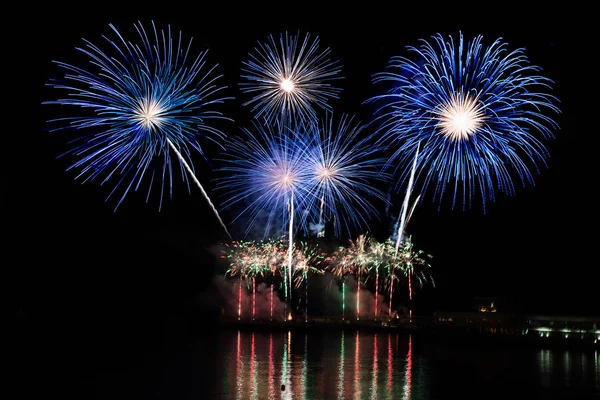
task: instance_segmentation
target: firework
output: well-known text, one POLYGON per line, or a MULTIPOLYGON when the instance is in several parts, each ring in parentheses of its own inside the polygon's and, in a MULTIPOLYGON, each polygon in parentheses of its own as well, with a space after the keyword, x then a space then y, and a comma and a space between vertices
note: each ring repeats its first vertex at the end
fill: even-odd
POLYGON ((238 320, 242 319, 241 318, 241 314, 242 292, 242 281, 244 273, 244 264, 242 255, 241 257, 242 252, 249 246, 243 242, 234 242, 230 245, 226 244, 227 250, 223 251, 224 254, 220 257, 228 259, 231 268, 226 271, 226 275, 232 276, 239 276, 238 297, 238 320))
POLYGON ((301 241, 299 245, 294 247, 294 265, 295 277, 294 281, 296 288, 299 288, 306 279, 309 273, 322 274, 324 273, 322 266, 324 264, 325 256, 323 253, 319 252, 317 248, 301 241))
POLYGON ((453 187, 453 206, 460 200, 464 208, 471 206, 475 191, 480 192, 484 209, 486 201, 494 200, 495 189, 512 196, 516 190, 511 172, 515 172, 522 185, 533 182, 533 171, 538 171, 541 165, 545 165, 548 153, 541 139, 552 138, 557 125, 553 119, 544 113, 559 113, 558 100, 548 92, 554 82, 539 74, 541 68, 530 64, 522 48, 509 52, 507 44, 498 39, 488 47, 484 47, 481 36, 477 36, 470 42, 464 40, 461 33, 457 44, 452 38, 447 43, 439 33, 429 42, 423 39, 420 46, 406 48, 419 59, 414 61, 404 57, 394 57, 389 64, 390 71, 374 75, 374 82, 388 82, 394 87, 387 93, 369 100, 384 103, 377 111, 382 142, 396 145, 388 165, 395 164, 401 171, 402 182, 409 176, 411 161, 420 142, 421 147, 417 163, 421 176, 423 193, 430 186, 435 187, 434 195, 440 202, 448 187, 453 187))
POLYGON ((368 199, 386 200, 383 193, 374 187, 374 183, 387 177, 380 171, 384 161, 377 156, 379 149, 368 141, 368 137, 364 138, 363 124, 353 122, 353 116, 343 115, 336 120, 332 113, 327 113, 319 125, 311 125, 306 131, 302 128, 294 130, 300 138, 309 136, 310 150, 307 155, 306 163, 307 177, 307 192, 311 194, 310 203, 305 206, 312 211, 311 216, 317 217, 317 236, 323 236, 325 220, 334 216, 334 233, 340 237, 344 226, 348 235, 353 230, 360 230, 367 226, 367 219, 372 216, 377 216, 377 211, 368 199))
MULTIPOLYGON (((271 295, 270 316, 272 320, 273 291, 275 276, 286 267, 288 255, 288 246, 281 240, 269 240, 267 241, 235 241, 230 244, 226 244, 222 257, 228 261, 229 268, 226 272, 226 276, 234 277, 239 276, 241 281, 245 280, 248 287, 252 289, 252 319, 255 319, 256 287, 258 281, 271 281, 271 295)), ((315 247, 301 241, 298 246, 293 246, 294 282, 297 289, 304 282, 305 288, 305 301, 306 319, 308 314, 308 273, 323 274, 321 266, 325 256, 315 247)), ((238 300, 238 314, 241 315, 241 291, 238 300)))
MULTIPOLYGON (((185 158, 191 159, 192 149, 205 156, 199 140, 201 136, 217 142, 224 138, 224 134, 208 123, 215 118, 226 119, 214 107, 227 100, 220 94, 225 87, 218 84, 220 76, 215 73, 216 66, 209 67, 205 61, 206 50, 193 57, 190 40, 186 45, 181 32, 173 39, 170 27, 166 30, 158 30, 152 22, 152 32, 146 32, 140 22, 134 26, 139 36, 137 43, 127 41, 113 25, 109 25, 115 35, 115 40, 106 37, 104 46, 84 40, 85 46, 77 49, 89 59, 89 69, 60 62, 55 62, 65 73, 62 79, 53 81, 47 85, 67 93, 63 98, 42 103, 77 108, 81 111, 72 116, 48 121, 54 126, 51 131, 70 129, 86 133, 75 140, 78 144, 64 154, 71 154, 80 158, 68 168, 82 170, 76 178, 83 178, 84 182, 99 179, 104 183, 111 179, 119 180, 109 198, 122 186, 122 193, 115 210, 132 189, 137 191, 145 182, 149 182, 147 200, 156 181, 160 183, 160 203, 161 207, 166 185, 172 196, 173 164, 169 147, 176 151, 181 169, 182 179, 187 182, 186 169, 193 176, 193 167, 186 166, 185 158)), ((206 198, 210 202, 199 182, 195 180, 206 198)))
MULTIPOLYGON (((409 300, 412 303, 413 294, 412 289, 412 276, 416 277, 419 287, 430 280, 433 286, 435 286, 432 276, 423 269, 430 267, 425 258, 431 258, 431 255, 425 253, 421 250, 413 250, 413 244, 410 236, 403 244, 397 258, 395 257, 401 265, 402 270, 406 276, 408 281, 409 300)), ((412 320, 412 306, 409 310, 410 319, 412 320)))
MULTIPOLYGON (((375 282, 375 319, 378 319, 378 295, 380 291, 380 281, 384 282, 389 294, 389 306, 388 313, 391 318, 395 283, 405 277, 408 279, 409 299, 412 300, 412 278, 416 278, 419 287, 428 282, 434 283, 433 279, 427 270, 430 266, 425 259, 432 257, 421 250, 415 250, 411 238, 407 238, 397 250, 395 241, 389 238, 382 243, 367 235, 361 235, 354 241, 350 240, 348 247, 341 247, 326 259, 330 271, 342 280, 342 287, 343 299, 345 299, 345 277, 349 275, 356 276, 358 281, 356 311, 358 320, 360 316, 360 284, 366 284, 369 279, 373 278, 375 282)), ((345 303, 342 303, 344 316, 345 303)))
POLYGON ((334 274, 343 278, 349 274, 356 276, 357 282, 356 317, 358 321, 360 318, 360 298, 361 284, 363 284, 363 278, 368 278, 364 274, 374 270, 375 272, 375 292, 377 300, 379 277, 379 267, 382 265, 387 265, 389 251, 369 236, 364 234, 359 236, 356 240, 349 240, 349 245, 338 249, 334 254, 331 260, 333 265, 332 270, 334 274))
POLYGON ((392 319, 392 310, 394 287, 394 281, 399 280, 397 273, 401 268, 401 265, 398 260, 396 253, 394 251, 394 256, 387 262, 385 267, 387 271, 387 282, 389 289, 389 296, 388 317, 392 319))
POLYGON ((286 251, 281 240, 270 240, 263 243, 263 249, 268 267, 272 271, 270 275, 273 281, 270 286, 270 319, 272 322, 273 314, 273 305, 275 280, 275 276, 281 273, 280 269, 283 269, 286 263, 285 256, 286 251))
MULTIPOLYGON (((301 241, 293 244, 293 263, 294 267, 293 280, 294 288, 299 289, 304 283, 305 309, 305 321, 308 321, 308 274, 323 274, 327 269, 340 279, 342 287, 342 318, 345 319, 345 299, 346 291, 345 278, 350 275, 355 276, 358 281, 356 309, 357 319, 360 319, 360 301, 361 285, 365 287, 371 278, 375 280, 375 319, 378 319, 378 297, 382 281, 389 294, 389 315, 392 316, 392 302, 397 283, 406 277, 409 300, 413 299, 413 287, 421 287, 428 282, 435 286, 433 278, 429 272, 430 266, 427 261, 432 256, 415 249, 410 236, 405 240, 396 252, 395 242, 391 237, 381 243, 368 235, 361 235, 355 240, 349 240, 347 247, 340 247, 334 252, 328 255, 320 251, 317 246, 301 241)), ((273 290, 277 277, 281 274, 286 277, 289 247, 285 240, 268 240, 266 241, 235 241, 226 245, 222 258, 226 259, 229 265, 226 275, 232 277, 240 276, 240 285, 245 281, 246 285, 252 292, 252 320, 255 316, 256 286, 260 281, 271 285, 271 319, 272 315, 273 290)), ((238 318, 241 318, 242 303, 240 286, 238 297, 238 318)))
POLYGON ((288 290, 291 297, 294 221, 297 206, 305 203, 306 193, 306 169, 304 165, 306 144, 296 142, 297 138, 284 132, 284 128, 279 124, 264 126, 256 123, 254 133, 246 129, 244 137, 239 137, 231 141, 226 157, 222 160, 225 165, 221 170, 229 174, 219 182, 218 188, 226 191, 228 197, 224 204, 225 209, 241 202, 246 204, 236 220, 249 212, 250 220, 246 228, 246 236, 256 221, 266 213, 265 229, 263 234, 264 238, 281 235, 271 235, 274 222, 280 222, 282 227, 288 226, 288 266, 284 284, 287 298, 288 290))
MULTIPOLYGON (((350 239, 348 247, 341 248, 335 253, 334 269, 334 273, 341 277, 344 274, 352 274, 356 276, 358 281, 356 309, 357 319, 360 319, 360 297, 361 275, 368 272, 375 273, 375 293, 376 305, 375 318, 377 318, 378 312, 377 298, 379 291, 380 271, 382 268, 388 270, 388 285, 390 285, 390 296, 393 291, 393 283, 390 282, 396 278, 395 270, 392 266, 398 267, 398 264, 394 262, 394 248, 391 239, 381 243, 366 235, 361 235, 354 241, 350 239)), ((391 310, 391 299, 390 301, 390 312, 391 310)))
POLYGON ((231 139, 221 161, 223 165, 219 170, 225 175, 217 181, 217 189, 224 193, 223 209, 229 209, 237 206, 241 210, 232 222, 235 222, 244 216, 248 216, 248 220, 243 221, 245 226, 245 235, 248 236, 256 223, 265 228, 260 233, 261 238, 280 237, 291 220, 290 201, 293 193, 295 204, 304 203, 307 197, 306 184, 308 174, 303 161, 306 156, 306 146, 294 141, 299 139, 288 134, 280 124, 266 125, 255 123, 252 130, 243 128, 243 135, 231 139))
POLYGON ((374 271, 375 277, 374 276, 375 284, 375 302, 374 315, 375 321, 378 317, 379 311, 378 304, 378 300, 380 277, 381 270, 387 265, 389 252, 389 247, 388 242, 381 243, 371 239, 369 242, 368 250, 370 258, 369 267, 369 273, 374 271))
POLYGON ((228 260, 230 266, 225 275, 240 277, 240 286, 238 298, 238 319, 241 319, 241 283, 244 278, 248 285, 252 290, 252 320, 255 320, 256 302, 256 283, 257 278, 264 278, 267 273, 272 272, 270 265, 272 261, 270 249, 261 242, 248 242, 243 241, 239 242, 234 242, 230 245, 226 245, 227 251, 223 257, 228 260))
POLYGON ((356 311, 357 320, 360 320, 360 297, 361 275, 362 271, 366 272, 368 263, 370 262, 367 251, 369 247, 368 246, 370 239, 365 235, 360 235, 356 241, 351 240, 348 248, 346 248, 346 261, 353 267, 351 267, 354 273, 357 277, 357 288, 356 311))
POLYGON ((245 105, 251 105, 256 117, 265 119, 269 122, 278 121, 307 121, 315 119, 315 107, 329 109, 328 101, 332 98, 337 98, 342 90, 331 85, 331 81, 340 79, 341 67, 338 62, 330 59, 330 48, 321 49, 318 36, 312 39, 308 33, 302 38, 300 34, 290 36, 287 32, 279 37, 279 42, 270 34, 266 43, 258 42, 258 46, 250 54, 250 60, 243 63, 241 90, 253 96, 245 105))
POLYGON ((354 258, 352 254, 344 247, 339 247, 338 250, 326 258, 328 264, 328 268, 333 274, 341 279, 342 285, 342 319, 345 320, 345 294, 346 290, 345 279, 348 275, 352 275, 354 268, 353 262, 354 258))
POLYGON ((299 288, 303 281, 305 285, 305 322, 308 322, 308 273, 323 274, 324 271, 321 266, 325 258, 323 254, 318 251, 316 247, 311 246, 305 242, 300 242, 300 246, 294 249, 294 269, 296 276, 294 281, 296 288, 299 288))

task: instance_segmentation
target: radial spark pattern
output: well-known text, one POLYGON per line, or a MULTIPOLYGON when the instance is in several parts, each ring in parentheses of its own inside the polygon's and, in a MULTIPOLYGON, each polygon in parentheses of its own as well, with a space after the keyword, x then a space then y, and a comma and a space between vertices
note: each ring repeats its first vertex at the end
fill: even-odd
POLYGON ((339 96, 341 89, 332 86, 331 81, 340 79, 341 66, 330 58, 330 48, 321 49, 318 36, 312 39, 308 33, 302 38, 300 34, 292 35, 286 33, 281 35, 278 41, 271 35, 265 44, 260 42, 250 55, 250 60, 243 63, 241 90, 253 96, 245 105, 250 105, 257 118, 265 118, 268 122, 296 120, 305 122, 316 119, 315 108, 330 109, 328 101, 339 96))
POLYGON ((318 230, 322 230, 327 221, 333 219, 334 233, 339 237, 343 234, 351 235, 367 227, 367 223, 370 218, 377 217, 377 211, 373 205, 372 200, 385 202, 385 196, 377 187, 377 182, 388 177, 380 171, 385 160, 381 158, 381 153, 364 132, 362 124, 353 121, 353 117, 346 115, 336 118, 328 112, 318 125, 313 125, 305 131, 301 129, 295 132, 298 137, 309 137, 310 149, 306 157, 307 183, 307 192, 311 194, 311 204, 307 208, 311 211, 310 218, 318 230))
POLYGON ((255 123, 252 130, 243 129, 243 134, 231 140, 221 160, 223 166, 218 170, 224 174, 218 179, 217 189, 222 191, 225 198, 222 206, 226 209, 234 207, 239 211, 233 222, 240 220, 245 226, 247 235, 269 238, 280 237, 284 233, 290 217, 289 208, 293 200, 295 212, 299 214, 298 222, 302 223, 304 213, 298 213, 307 201, 308 194, 306 187, 308 176, 304 161, 306 157, 307 147, 304 143, 295 143, 296 137, 283 130, 279 124, 267 125, 255 123), (250 233, 257 224, 256 236, 250 233))
POLYGON ((421 144, 418 162, 419 177, 423 192, 430 186, 435 187, 434 194, 440 201, 449 188, 453 193, 453 205, 460 201, 464 208, 471 206, 474 195, 478 191, 484 205, 489 200, 494 200, 496 190, 512 196, 515 191, 514 178, 522 184, 533 183, 533 172, 546 163, 548 152, 542 140, 552 138, 557 125, 549 114, 559 113, 558 100, 549 93, 553 82, 539 73, 541 68, 531 65, 522 48, 509 52, 508 46, 499 39, 486 48, 480 35, 470 42, 465 41, 461 33, 457 43, 451 37, 447 43, 439 33, 430 41, 422 40, 420 46, 406 48, 415 58, 396 57, 391 60, 388 72, 376 74, 373 80, 377 83, 385 82, 392 86, 387 93, 369 100, 381 104, 376 116, 380 123, 381 140, 394 148, 389 164, 401 171, 399 184, 408 178, 416 148, 421 144))
MULTIPOLYGON (((208 66, 205 60, 206 50, 195 56, 190 41, 186 43, 181 33, 172 38, 170 26, 167 30, 158 30, 152 23, 152 31, 146 32, 139 22, 135 26, 139 41, 132 42, 125 39, 114 26, 110 25, 115 39, 105 36, 102 44, 97 45, 84 39, 85 46, 77 49, 89 59, 88 67, 81 67, 61 62, 55 62, 65 73, 62 79, 52 81, 49 86, 64 92, 64 97, 43 103, 68 106, 70 111, 80 109, 70 116, 49 121, 53 126, 52 130, 71 129, 83 134, 76 141, 77 145, 67 152, 80 158, 70 168, 80 169, 79 177, 87 181, 102 178, 102 184, 113 178, 118 181, 110 196, 120 187, 122 192, 117 208, 131 189, 138 190, 145 180, 149 185, 148 196, 155 182, 160 182, 161 204, 166 185, 172 194, 173 166, 170 143, 189 159, 192 148, 204 155, 199 139, 204 137, 217 142, 224 135, 209 123, 211 118, 224 118, 215 106, 227 99, 221 95, 224 86, 218 84, 219 76, 215 72, 215 66, 208 66)), ((183 180, 187 180, 187 174, 178 157, 183 180)))

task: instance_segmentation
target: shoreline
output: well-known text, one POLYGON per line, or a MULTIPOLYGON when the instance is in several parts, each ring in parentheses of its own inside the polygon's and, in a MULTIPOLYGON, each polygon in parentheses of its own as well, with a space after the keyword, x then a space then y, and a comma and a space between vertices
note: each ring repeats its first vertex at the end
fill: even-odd
POLYGON ((417 321, 409 322, 395 322, 390 324, 385 321, 375 321, 369 320, 361 321, 341 320, 321 321, 267 321, 221 320, 218 324, 219 328, 253 332, 272 332, 285 331, 308 332, 356 331, 374 333, 394 333, 413 334, 437 341, 445 341, 460 342, 467 341, 479 344, 506 344, 531 346, 529 345, 556 347, 596 349, 600 349, 600 342, 593 333, 565 334, 558 330, 553 332, 546 332, 532 331, 528 329, 513 329, 490 327, 456 326, 447 326, 428 323, 424 324, 417 321))

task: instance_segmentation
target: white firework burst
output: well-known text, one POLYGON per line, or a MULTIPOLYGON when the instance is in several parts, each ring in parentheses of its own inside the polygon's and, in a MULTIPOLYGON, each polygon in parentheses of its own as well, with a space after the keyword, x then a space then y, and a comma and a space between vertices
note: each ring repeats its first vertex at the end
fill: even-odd
POLYGON ((250 55, 250 60, 243 63, 241 88, 242 92, 254 95, 243 105, 251 105, 256 117, 272 121, 276 120, 285 121, 295 120, 304 122, 316 120, 315 108, 330 110, 328 100, 339 97, 341 89, 331 85, 331 81, 341 79, 339 62, 330 60, 330 48, 321 49, 319 38, 306 34, 302 39, 300 34, 292 35, 286 33, 281 35, 277 42, 271 34, 265 44, 260 42, 250 55))

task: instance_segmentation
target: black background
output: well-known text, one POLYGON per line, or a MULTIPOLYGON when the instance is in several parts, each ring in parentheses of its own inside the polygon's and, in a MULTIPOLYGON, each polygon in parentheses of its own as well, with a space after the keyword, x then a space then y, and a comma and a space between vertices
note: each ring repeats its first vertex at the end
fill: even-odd
MULTIPOLYGON (((591 71, 588 57, 582 51, 585 23, 576 23, 585 10, 526 10, 499 3, 487 9, 456 5, 448 10, 429 5, 413 8, 375 2, 368 10, 303 4, 251 6, 244 9, 222 4, 208 7, 168 4, 122 8, 96 4, 36 8, 36 15, 16 14, 7 41, 16 47, 7 51, 4 63, 14 72, 4 77, 11 94, 4 132, 4 185, 2 191, 6 250, 4 263, 14 314, 25 332, 46 332, 45 337, 69 349, 92 338, 161 337, 176 331, 175 326, 209 323, 209 316, 198 322, 205 309, 196 299, 211 287, 215 261, 214 246, 226 239, 197 188, 175 187, 173 200, 166 200, 160 213, 156 197, 146 204, 143 193, 131 195, 115 213, 115 200, 104 201, 112 187, 74 181, 75 171, 64 172, 72 160, 55 158, 68 149, 66 135, 45 130, 55 108, 40 105, 57 95, 43 86, 60 72, 51 60, 75 63, 82 58, 75 49, 85 39, 102 44, 101 34, 110 35, 109 22, 134 39, 133 23, 140 19, 147 28, 153 19, 161 29, 168 24, 194 40, 193 50, 209 49, 209 61, 219 64, 230 94, 238 98, 222 109, 237 121, 221 128, 231 136, 250 123, 249 111, 241 106, 243 96, 237 87, 241 64, 258 40, 286 31, 315 33, 343 65, 342 98, 330 102, 337 112, 351 113, 368 122, 371 111, 360 104, 378 91, 371 83, 371 75, 383 70, 392 55, 406 55, 404 48, 434 34, 472 36, 481 33, 487 45, 500 36, 513 48, 524 47, 531 63, 543 67, 543 74, 555 81, 554 93, 561 101, 556 138, 547 143, 551 156, 548 167, 536 177, 536 185, 518 189, 515 197, 500 196, 486 211, 437 210, 437 205, 426 201, 417 208, 409 229, 418 247, 434 255, 432 262, 437 288, 422 291, 416 312, 426 315, 434 310, 471 310, 474 295, 506 297, 514 311, 598 315, 595 248, 595 178, 586 155, 596 131, 586 127, 594 115, 584 110, 584 95, 591 71)), ((212 187, 215 175, 200 157, 193 160, 210 195, 219 203, 212 187)), ((373 230, 382 234, 390 231, 385 221, 374 224, 373 230)), ((226 222, 234 215, 222 214, 226 222)))

